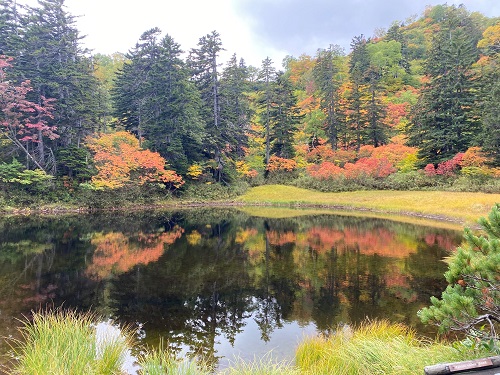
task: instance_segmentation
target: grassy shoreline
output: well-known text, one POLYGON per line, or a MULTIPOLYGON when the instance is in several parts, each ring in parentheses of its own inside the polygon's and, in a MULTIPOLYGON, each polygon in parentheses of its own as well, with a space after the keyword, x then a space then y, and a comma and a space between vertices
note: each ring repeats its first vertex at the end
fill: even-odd
POLYGON ((339 327, 328 337, 311 337, 303 339, 296 351, 294 362, 275 362, 271 355, 248 363, 237 359, 228 369, 218 370, 203 364, 203 359, 176 358, 164 348, 141 348, 130 329, 116 328, 108 323, 113 330, 99 333, 97 328, 100 324, 97 316, 90 314, 80 314, 73 311, 56 310, 35 313, 32 322, 26 321, 21 329, 23 340, 11 343, 14 354, 8 370, 10 374, 25 375, 33 374, 76 375, 102 375, 135 373, 145 375, 168 374, 189 375, 306 375, 329 374, 337 375, 366 374, 408 375, 422 372, 425 366, 446 362, 453 362, 492 355, 487 351, 458 344, 454 345, 420 339, 411 329, 399 324, 392 324, 385 321, 371 321, 356 327, 345 326, 339 327), (131 353, 140 353, 137 357, 131 353))
POLYGON ((93 208, 67 203, 54 203, 22 208, 4 207, 0 208, 0 212, 3 216, 28 215, 54 215, 87 213, 95 211, 128 211, 152 209, 173 209, 214 206, 235 206, 259 217, 258 211, 274 209, 302 209, 289 216, 294 216, 328 211, 332 213, 382 217, 399 221, 406 221, 458 228, 465 225, 473 227, 479 218, 487 215, 493 205, 500 202, 500 194, 494 194, 474 192, 426 191, 400 191, 374 190, 327 193, 283 185, 265 185, 251 188, 240 196, 230 199, 204 199, 198 200, 175 198, 138 203, 125 201, 123 205, 93 208))
POLYGON ((459 224, 469 224, 474 223, 481 217, 487 215, 493 205, 500 201, 500 194, 438 191, 365 191, 330 193, 318 192, 289 186, 277 185, 266 185, 253 188, 236 200, 245 204, 259 204, 276 206, 299 207, 311 207, 374 212, 385 214, 389 214, 420 217, 429 219, 453 222, 459 224))

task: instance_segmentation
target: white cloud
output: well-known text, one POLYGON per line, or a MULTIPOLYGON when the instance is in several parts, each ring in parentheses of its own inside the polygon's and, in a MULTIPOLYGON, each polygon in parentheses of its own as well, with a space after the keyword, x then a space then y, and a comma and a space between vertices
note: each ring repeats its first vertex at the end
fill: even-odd
MULTIPOLYGON (((234 52, 252 66, 260 66, 263 59, 270 57, 279 69, 285 55, 314 54, 318 48, 326 48, 330 43, 339 44, 348 49, 349 42, 353 37, 362 33, 368 36, 377 28, 386 28, 395 20, 403 20, 411 15, 423 12, 425 5, 413 0, 387 0, 383 1, 367 0, 346 1, 340 0, 311 0, 307 2, 300 0, 169 0, 165 1, 151 0, 66 0, 65 4, 72 15, 78 16, 77 27, 86 37, 83 41, 86 47, 100 53, 126 52, 133 47, 143 32, 154 27, 159 27, 164 34, 169 33, 185 52, 195 47, 201 37, 215 30, 220 34, 225 52, 221 54, 220 62, 225 63, 234 52)), ((500 15, 500 0, 448 0, 448 4, 465 4, 469 11, 480 11, 490 17, 500 15)), ((18 0, 19 3, 37 4, 37 0, 18 0)), ((431 4, 445 3, 439 0, 427 0, 431 4)))

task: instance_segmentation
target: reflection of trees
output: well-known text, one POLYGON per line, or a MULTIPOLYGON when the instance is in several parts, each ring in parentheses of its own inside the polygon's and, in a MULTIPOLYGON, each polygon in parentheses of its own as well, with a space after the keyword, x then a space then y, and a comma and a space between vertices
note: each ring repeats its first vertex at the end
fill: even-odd
MULTIPOLYGON (((235 243, 235 230, 234 225, 224 222, 196 226, 188 225, 185 229, 186 235, 175 243, 175 249, 165 253, 160 261, 141 268, 141 276, 139 280, 133 272, 122 274, 115 282, 121 286, 112 295, 115 308, 122 312, 121 317, 129 321, 145 321, 144 329, 151 332, 169 332, 169 346, 175 351, 187 345, 190 354, 202 356, 206 361, 213 363, 217 362, 216 343, 217 337, 224 336, 230 343, 234 342, 237 333, 241 331, 250 308, 251 298, 248 289, 248 279, 246 270, 246 257, 239 244, 235 243), (193 242, 191 233, 196 233, 197 240, 193 242)), ((148 336, 148 343, 157 345, 160 336, 148 336)))
POLYGON ((111 214, 70 217, 56 220, 19 218, 0 222, 0 276, 1 302, 0 329, 5 332, 7 324, 14 325, 4 314, 19 315, 47 302, 112 314, 124 322, 144 322, 147 343, 157 345, 161 337, 166 338, 175 350, 188 348, 189 353, 202 355, 213 362, 217 361, 217 342, 222 336, 232 344, 250 316, 258 323, 263 340, 268 340, 274 331, 292 320, 305 324, 312 322, 323 332, 339 323, 363 320, 366 316, 399 320, 416 325, 412 316, 423 303, 427 304, 429 296, 442 289, 442 274, 446 265, 439 260, 448 254, 441 246, 449 247, 460 242, 460 234, 381 220, 327 216, 280 219, 253 218, 227 209, 211 209, 201 211, 163 212, 139 212, 128 215, 111 214))
POLYGON ((183 228, 176 226, 167 232, 157 233, 146 233, 140 232, 132 237, 119 232, 101 233, 95 233, 91 240, 91 244, 96 247, 92 258, 92 262, 87 268, 86 272, 92 277, 99 279, 105 279, 111 276, 112 272, 119 273, 127 272, 135 266, 139 264, 147 265, 149 263, 157 261, 163 254, 167 246, 172 244, 183 234, 183 228))

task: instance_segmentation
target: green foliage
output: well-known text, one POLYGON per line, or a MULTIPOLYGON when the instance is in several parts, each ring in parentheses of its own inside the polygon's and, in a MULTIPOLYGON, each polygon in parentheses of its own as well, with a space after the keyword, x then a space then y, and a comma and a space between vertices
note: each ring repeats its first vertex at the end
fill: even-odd
POLYGON ((224 186, 220 184, 212 183, 190 183, 182 190, 182 198, 189 201, 217 201, 231 199, 243 194, 249 187, 248 183, 241 181, 235 181, 234 184, 224 186))
POLYGON ((43 192, 50 187, 50 183, 53 181, 53 176, 49 175, 45 172, 39 169, 31 170, 24 169, 22 165, 15 158, 10 164, 4 163, 0 163, 0 181, 8 185, 13 185, 30 192, 43 192))
POLYGON ((13 179, 17 178, 19 174, 22 170, 24 166, 15 159, 13 159, 11 163, 7 164, 8 163, 0 163, 0 181, 5 182, 12 182, 13 179))
POLYGON ((59 150, 56 154, 58 162, 58 171, 60 175, 67 176, 70 178, 74 178, 80 181, 89 180, 95 172, 88 160, 91 158, 87 148, 81 147, 70 146, 59 150))
POLYGON ((441 299, 431 297, 432 306, 419 311, 419 315, 423 322, 437 324, 442 332, 453 330, 463 331, 473 339, 479 339, 490 347, 494 347, 495 351, 500 352, 498 331, 500 327, 500 280, 499 275, 500 253, 500 206, 496 205, 492 209, 487 219, 482 217, 479 222, 484 233, 478 236, 469 229, 464 230, 465 244, 457 249, 447 261, 448 267, 445 277, 449 285, 442 294, 441 299))
POLYGON ((81 207, 91 210, 98 210, 108 208, 116 208, 135 207, 139 205, 157 204, 173 198, 171 193, 162 184, 130 185, 115 189, 97 189, 91 184, 87 183, 83 183, 76 189, 75 194, 74 203, 81 207))

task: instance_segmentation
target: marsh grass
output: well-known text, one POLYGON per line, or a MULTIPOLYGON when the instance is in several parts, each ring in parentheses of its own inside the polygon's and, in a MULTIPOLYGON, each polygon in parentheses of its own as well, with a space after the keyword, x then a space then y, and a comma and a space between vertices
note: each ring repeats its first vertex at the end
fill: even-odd
POLYGON ((426 342, 417 338, 412 330, 402 325, 382 321, 367 323, 353 330, 349 328, 338 329, 336 333, 327 338, 321 337, 316 337, 304 340, 296 351, 296 362, 301 374, 335 374, 339 375, 356 374, 362 374, 409 375, 423 372, 424 367, 430 365, 438 363, 459 361, 471 359, 471 355, 486 355, 490 353, 472 353, 467 349, 437 342, 426 342))
POLYGON ((113 335, 97 339, 95 326, 96 316, 89 314, 82 314, 72 311, 57 310, 52 312, 35 313, 31 322, 26 320, 20 330, 22 338, 12 344, 13 349, 16 360, 13 366, 12 374, 27 375, 39 375, 43 374, 60 375, 97 375, 120 374, 127 351, 131 345, 130 335, 125 330, 119 335, 113 335))
POLYGON ((235 360, 228 369, 223 370, 221 375, 298 375, 302 373, 297 368, 290 363, 285 361, 276 361, 272 356, 272 352, 262 358, 255 358, 252 362, 247 362, 240 359, 235 360))
POLYGON ((141 369, 141 374, 150 375, 163 375, 167 374, 188 375, 210 375, 211 373, 206 365, 187 359, 181 360, 177 359, 167 351, 163 349, 163 342, 158 349, 151 349, 146 351, 139 359, 139 366, 141 369))
POLYGON ((430 217, 428 218, 454 219, 461 222, 474 223, 481 217, 487 215, 495 203, 500 201, 500 194, 475 193, 470 192, 430 191, 360 191, 333 193, 326 193, 289 186, 275 185, 267 185, 252 188, 237 199, 242 202, 252 204, 266 204, 284 206, 303 206, 308 205, 326 208, 338 207, 375 210, 386 213, 401 214, 415 214, 430 217))
MULTIPOLYGON (((295 364, 274 361, 271 353, 265 357, 249 362, 237 360, 227 369, 219 371, 219 375, 310 375, 325 374, 340 375, 355 374, 359 375, 368 374, 402 375, 421 373, 425 366, 438 363, 460 361, 490 355, 491 353, 475 351, 460 345, 454 346, 437 342, 426 342, 418 338, 412 330, 402 325, 379 321, 369 322, 354 329, 347 326, 341 327, 333 334, 328 337, 317 336, 303 340, 296 351, 295 364)), ((16 359, 10 374, 17 375, 118 375, 125 374, 123 367, 125 357, 133 346, 131 330, 122 331, 117 328, 107 337, 99 336, 96 327, 96 316, 89 314, 79 314, 75 312, 58 310, 54 312, 35 313, 32 322, 26 321, 21 329, 22 338, 13 345, 16 359)), ((177 359, 161 346, 157 349, 144 351, 138 359, 138 373, 142 375, 162 375, 166 374, 189 375, 207 375, 215 373, 210 367, 201 363, 186 359, 177 359)))

